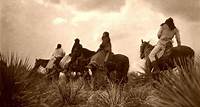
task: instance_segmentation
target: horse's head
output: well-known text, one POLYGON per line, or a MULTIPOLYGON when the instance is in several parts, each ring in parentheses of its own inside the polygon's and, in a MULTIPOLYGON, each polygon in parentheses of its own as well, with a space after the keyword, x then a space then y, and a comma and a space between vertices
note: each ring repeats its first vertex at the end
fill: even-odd
POLYGON ((49 59, 37 59, 35 60, 35 64, 33 68, 34 69, 36 69, 40 67, 40 66, 45 67, 46 67, 46 66, 49 61, 49 59))
POLYGON ((142 43, 140 47, 140 57, 142 60, 145 56, 145 48, 148 46, 150 46, 150 42, 149 44, 150 41, 146 42, 146 41, 141 40, 142 43))
POLYGON ((38 68, 40 65, 40 59, 36 59, 35 62, 35 64, 33 68, 34 69, 38 68))

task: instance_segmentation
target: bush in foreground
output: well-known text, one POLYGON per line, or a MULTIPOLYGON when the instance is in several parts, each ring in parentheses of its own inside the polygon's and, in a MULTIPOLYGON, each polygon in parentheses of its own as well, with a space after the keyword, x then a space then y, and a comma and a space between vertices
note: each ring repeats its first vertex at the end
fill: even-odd
POLYGON ((159 92, 154 96, 158 96, 160 100, 158 101, 156 105, 160 107, 199 107, 200 103, 200 98, 199 100, 200 94, 200 62, 199 62, 200 60, 198 59, 194 66, 188 66, 187 70, 185 70, 181 68, 178 69, 179 72, 169 71, 170 72, 164 75, 163 76, 161 80, 161 84, 158 84, 159 88, 158 89, 159 92))
POLYGON ((17 56, 12 54, 12 55, 8 57, 6 56, 0 55, 0 63, 1 61, 0 67, 2 68, 3 67, 5 69, 1 69, 0 74, 1 81, 0 88, 1 86, 0 103, 1 107, 25 107, 29 106, 34 107, 38 107, 44 105, 55 105, 59 106, 60 99, 57 93, 59 93, 56 89, 53 84, 49 85, 47 83, 43 77, 45 76, 41 75, 34 71, 32 71, 27 59, 23 60, 18 58, 17 56))

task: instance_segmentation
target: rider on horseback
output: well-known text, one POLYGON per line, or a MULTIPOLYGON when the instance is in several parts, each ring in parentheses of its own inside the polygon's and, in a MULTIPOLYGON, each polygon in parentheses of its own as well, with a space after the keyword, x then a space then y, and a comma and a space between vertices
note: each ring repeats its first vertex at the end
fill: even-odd
POLYGON ((62 46, 61 44, 57 44, 57 47, 52 55, 53 56, 51 57, 56 59, 55 62, 54 62, 57 67, 59 67, 59 63, 64 56, 65 56, 65 52, 63 51, 62 46))
POLYGON ((103 67, 104 65, 107 61, 110 54, 111 52, 112 54, 111 43, 110 39, 109 34, 108 32, 104 32, 102 38, 102 42, 96 54, 92 57, 88 66, 88 68, 92 68, 92 66, 96 66, 103 67))
POLYGON ((75 40, 75 42, 72 48, 70 56, 72 57, 71 62, 76 61, 77 58, 81 56, 82 44, 81 46, 80 41, 77 37, 75 40))
POLYGON ((171 42, 175 34, 175 36, 177 41, 177 45, 180 46, 181 44, 179 31, 178 30, 174 24, 173 19, 171 17, 169 18, 164 22, 166 23, 162 23, 159 31, 157 35, 159 40, 157 43, 157 44, 154 48, 149 55, 149 58, 151 62, 153 67, 155 68, 153 69, 157 69, 158 67, 156 60, 156 55, 157 55, 159 59, 164 53, 166 49, 168 43, 172 43, 171 42))

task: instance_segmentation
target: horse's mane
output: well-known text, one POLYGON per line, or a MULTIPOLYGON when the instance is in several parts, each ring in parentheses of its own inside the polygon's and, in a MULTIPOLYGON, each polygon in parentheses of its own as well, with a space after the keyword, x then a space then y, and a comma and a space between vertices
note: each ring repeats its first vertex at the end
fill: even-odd
POLYGON ((152 51, 155 46, 150 44, 149 42, 145 47, 146 52, 145 50, 145 52, 150 53, 150 51, 152 51))

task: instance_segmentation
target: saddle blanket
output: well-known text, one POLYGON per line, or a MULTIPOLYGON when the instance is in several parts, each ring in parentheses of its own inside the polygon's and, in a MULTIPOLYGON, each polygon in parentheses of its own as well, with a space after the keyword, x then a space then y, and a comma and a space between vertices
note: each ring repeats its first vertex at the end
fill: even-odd
POLYGON ((64 69, 68 64, 71 60, 71 57, 69 55, 65 55, 61 60, 59 64, 61 67, 62 68, 64 69))
POLYGON ((52 69, 54 65, 54 63, 56 60, 56 58, 51 58, 48 63, 46 67, 48 69, 52 69))

